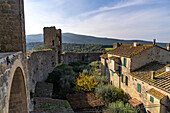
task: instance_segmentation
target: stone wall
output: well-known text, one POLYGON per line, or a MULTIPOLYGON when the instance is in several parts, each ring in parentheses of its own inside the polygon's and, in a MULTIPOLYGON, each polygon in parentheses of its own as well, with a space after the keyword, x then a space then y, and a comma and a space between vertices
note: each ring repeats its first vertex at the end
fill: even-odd
POLYGON ((28 77, 26 68, 25 64, 26 64, 24 59, 25 59, 22 52, 7 52, 5 53, 0 53, 0 92, 0 113, 6 113, 11 112, 9 113, 17 112, 18 110, 21 112, 28 112, 29 100, 29 84, 28 86, 29 81, 29 77, 28 77), (21 97, 22 95, 22 99, 21 97))
POLYGON ((56 52, 51 50, 46 50, 48 51, 38 51, 31 53, 31 54, 27 61, 28 68, 28 72, 30 79, 30 91, 34 92, 35 90, 36 83, 39 82, 45 81, 47 78, 49 73, 53 71, 53 69, 59 64, 56 64, 56 56, 57 58, 56 52))
POLYGON ((100 55, 104 53, 80 53, 68 52, 64 52, 63 55, 63 64, 67 64, 67 65, 73 62, 86 61, 91 61, 89 62, 94 61, 100 60, 100 55))
POLYGON ((156 61, 160 62, 161 63, 166 64, 170 63, 170 56, 169 58, 170 54, 170 51, 166 50, 166 49, 155 46, 155 47, 149 49, 144 51, 145 52, 142 52, 132 57, 131 60, 130 70, 132 71, 141 67, 142 66, 143 66, 151 62, 156 61))
POLYGON ((25 28, 24 15, 24 11, 23 0, 7 0, 7 3, 6 0, 1 0, 0 3, 0 52, 14 52, 21 51, 25 52, 26 48, 25 33, 25 28))
POLYGON ((57 29, 54 27, 44 27, 43 31, 44 33, 44 48, 46 49, 50 49, 48 48, 55 50, 56 52, 57 55, 58 53, 58 57, 55 58, 57 58, 56 60, 60 65, 61 61, 62 47, 62 33, 61 29, 57 29))

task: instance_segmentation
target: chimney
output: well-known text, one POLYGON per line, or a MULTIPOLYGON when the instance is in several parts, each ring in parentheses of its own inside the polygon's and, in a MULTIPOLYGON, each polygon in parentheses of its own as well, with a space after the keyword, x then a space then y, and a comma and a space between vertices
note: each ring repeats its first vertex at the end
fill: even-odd
POLYGON ((134 42, 133 45, 135 47, 137 47, 138 43, 139 42, 134 42))
POLYGON ((170 65, 167 65, 166 68, 166 72, 169 72, 170 70, 170 65))
POLYGON ((113 43, 113 49, 114 49, 122 45, 122 43, 113 43))
POLYGON ((153 80, 155 77, 155 71, 151 71, 151 79, 153 80))
POLYGON ((168 43, 167 46, 167 50, 170 51, 170 43, 168 43))
POLYGON ((156 39, 153 39, 153 45, 156 45, 156 39))

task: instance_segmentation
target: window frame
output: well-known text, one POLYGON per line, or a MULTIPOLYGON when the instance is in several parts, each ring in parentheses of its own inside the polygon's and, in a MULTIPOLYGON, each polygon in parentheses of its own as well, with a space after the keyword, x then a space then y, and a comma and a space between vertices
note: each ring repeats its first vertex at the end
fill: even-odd
POLYGON ((137 83, 137 92, 141 93, 141 84, 137 83), (139 86, 140 86, 140 87, 139 88, 139 86))
POLYGON ((125 76, 125 85, 128 86, 128 78, 129 77, 125 76))
POLYGON ((152 96, 150 96, 150 102, 154 103, 154 97, 152 96))

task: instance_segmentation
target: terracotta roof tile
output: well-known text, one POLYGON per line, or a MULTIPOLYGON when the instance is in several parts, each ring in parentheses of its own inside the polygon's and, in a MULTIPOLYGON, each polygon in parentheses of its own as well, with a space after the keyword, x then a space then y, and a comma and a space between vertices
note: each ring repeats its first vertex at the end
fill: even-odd
POLYGON ((134 98, 127 101, 134 107, 138 106, 142 104, 144 104, 138 100, 139 99, 134 98))
POLYGON ((165 95, 158 91, 153 88, 147 91, 147 93, 148 93, 159 99, 163 99, 161 98, 165 97, 165 95))
POLYGON ((108 53, 110 54, 119 55, 117 56, 131 57, 139 53, 143 52, 143 51, 148 49, 154 47, 154 45, 139 45, 135 47, 131 44, 127 45, 129 44, 125 44, 119 47, 109 51, 108 53))
POLYGON ((170 71, 168 72, 166 72, 165 64, 162 64, 158 62, 152 62, 148 64, 147 64, 144 66, 132 72, 131 73, 132 76, 134 76, 139 79, 143 80, 152 84, 170 93, 170 71), (154 71, 155 73, 155 78, 153 79, 151 79, 151 71, 154 71))

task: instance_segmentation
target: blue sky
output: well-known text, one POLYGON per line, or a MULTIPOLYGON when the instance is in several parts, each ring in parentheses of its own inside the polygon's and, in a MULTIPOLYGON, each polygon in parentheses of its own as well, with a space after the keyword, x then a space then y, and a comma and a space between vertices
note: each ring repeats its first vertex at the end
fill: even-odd
POLYGON ((96 36, 102 37, 106 37, 122 39, 134 39, 151 40, 155 38, 160 42, 170 42, 170 0, 25 0, 25 12, 26 34, 37 34, 43 32, 43 27, 48 26, 56 26, 56 28, 61 28, 64 33, 67 32, 96 36))

